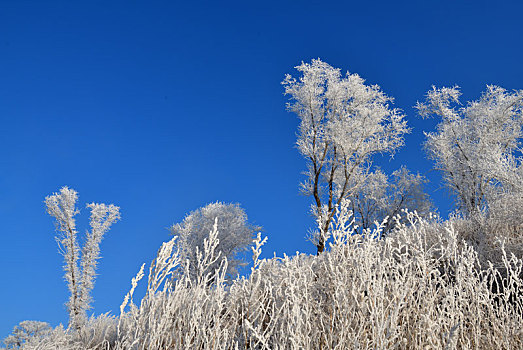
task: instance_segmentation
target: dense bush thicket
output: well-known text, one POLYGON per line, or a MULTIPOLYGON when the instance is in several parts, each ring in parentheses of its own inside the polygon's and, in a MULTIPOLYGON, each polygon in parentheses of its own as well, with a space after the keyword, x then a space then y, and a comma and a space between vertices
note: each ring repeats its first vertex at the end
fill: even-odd
POLYGON ((506 250, 501 242, 499 248, 499 265, 488 264, 484 267, 476 250, 461 238, 452 221, 442 222, 436 218, 422 219, 414 213, 403 213, 404 219, 391 234, 379 240, 381 226, 362 235, 354 235, 348 203, 343 204, 333 222, 330 249, 318 256, 305 255, 259 260, 262 242, 260 234, 255 241, 252 272, 249 277, 240 277, 227 284, 226 278, 227 262, 223 258, 219 269, 209 269, 220 257, 215 253, 218 242, 216 227, 211 231, 197 262, 197 278, 181 277, 173 282, 168 275, 181 264, 174 239, 164 244, 150 267, 146 295, 137 306, 132 297, 135 286, 144 275, 142 267, 123 303, 119 317, 104 315, 88 320, 80 330, 74 331, 57 328, 47 337, 33 338, 25 344, 24 349, 433 349, 523 349, 523 289, 522 260, 506 250))

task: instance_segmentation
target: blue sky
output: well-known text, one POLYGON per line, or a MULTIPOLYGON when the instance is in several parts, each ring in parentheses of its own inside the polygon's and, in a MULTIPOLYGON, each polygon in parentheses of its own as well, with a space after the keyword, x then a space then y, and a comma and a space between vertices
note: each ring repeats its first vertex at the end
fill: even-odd
MULTIPOLYGON (((79 192, 81 208, 91 201, 119 204, 123 217, 105 237, 94 293, 94 313, 116 312, 140 264, 151 260, 162 242, 170 238, 167 228, 196 208, 216 200, 240 203, 253 223, 263 226, 269 239, 263 256, 300 251, 314 253, 316 248, 304 238, 313 222, 308 215, 309 199, 299 195, 298 188, 306 162, 294 147, 298 119, 286 110, 281 81, 286 73, 296 74, 292 67, 318 57, 336 67, 358 73, 396 99, 395 106, 403 109, 413 130, 395 159, 377 158, 376 163, 389 172, 403 165, 432 179, 427 189, 444 216, 453 206, 420 147, 424 139, 423 131, 432 131, 436 121, 419 119, 412 107, 432 85, 461 85, 464 99, 476 99, 487 84, 497 84, 510 90, 523 88, 522 2, 458 1, 262 1, 214 2, 100 1, 78 2, 0 0, 0 275, 0 339, 7 335, 15 324, 25 319, 46 321, 55 326, 67 322, 66 302, 68 295, 62 272, 63 259, 57 251, 53 221, 45 212, 43 199, 66 184, 79 192)), ((87 228, 88 211, 84 208, 77 221, 82 235, 87 228)))

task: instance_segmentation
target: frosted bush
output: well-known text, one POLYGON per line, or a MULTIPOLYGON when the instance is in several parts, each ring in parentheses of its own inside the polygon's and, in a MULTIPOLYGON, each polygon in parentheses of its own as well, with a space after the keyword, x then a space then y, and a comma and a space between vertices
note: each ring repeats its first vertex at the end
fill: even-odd
MULTIPOLYGON (((482 270, 476 251, 459 237, 451 222, 442 222, 436 219, 422 219, 415 213, 404 212, 402 220, 398 220, 397 229, 385 238, 379 239, 381 224, 362 235, 354 235, 350 210, 341 208, 330 227, 333 241, 327 251, 319 256, 300 254, 269 259, 259 259, 262 241, 261 235, 256 238, 253 250, 255 263, 250 276, 235 279, 229 286, 225 282, 226 260, 221 260, 221 267, 211 272, 205 268, 220 258, 215 249, 217 242, 216 228, 212 230, 199 257, 201 261, 197 280, 186 278, 166 283, 158 290, 150 281, 147 294, 138 306, 134 306, 120 315, 118 337, 114 349, 424 349, 428 348, 489 349, 514 349, 523 347, 523 337, 521 259, 504 254, 503 273, 492 265, 482 270)), ((158 266, 158 261, 165 261, 164 267, 168 269, 179 263, 177 252, 161 249, 154 266, 158 266)), ((153 267, 148 281, 167 274, 153 267)))
MULTIPOLYGON (((483 267, 488 267, 489 262, 494 264, 497 268, 502 269, 504 264, 502 260, 504 252, 509 255, 513 254, 520 259, 523 258, 523 225, 521 218, 514 216, 509 212, 501 214, 496 206, 493 210, 489 210, 489 212, 480 212, 471 217, 465 217, 455 213, 451 220, 461 240, 465 241, 477 251, 480 262, 483 267)), ((517 208, 517 202, 513 205, 517 208)))
POLYGON ((145 275, 143 266, 131 283, 131 290, 124 299, 119 316, 115 319, 106 315, 90 320, 78 332, 70 333, 58 328, 44 341, 29 349, 295 349, 516 349, 523 348, 522 260, 506 252, 501 244, 501 267, 490 264, 482 267, 476 249, 461 238, 452 221, 443 222, 437 218, 422 218, 414 212, 404 212, 396 220, 395 229, 383 239, 380 231, 386 223, 377 223, 375 228, 356 235, 351 212, 344 202, 331 221, 330 232, 332 242, 326 251, 318 256, 300 254, 260 260, 261 248, 265 240, 258 234, 253 243, 253 267, 249 276, 237 278, 226 284, 227 259, 215 250, 219 244, 217 224, 210 232, 197 256, 196 278, 186 276, 175 280, 169 277, 176 268, 189 269, 188 262, 182 262, 174 239, 163 244, 149 269, 145 296, 136 305, 133 299, 135 287, 145 275))
POLYGON ((15 348, 34 350, 56 350, 60 349, 75 350, 89 349, 104 350, 113 349, 117 338, 117 321, 114 316, 103 314, 96 317, 92 316, 77 330, 66 329, 61 325, 52 330, 50 327, 44 336, 35 336, 27 339, 23 345, 15 348))

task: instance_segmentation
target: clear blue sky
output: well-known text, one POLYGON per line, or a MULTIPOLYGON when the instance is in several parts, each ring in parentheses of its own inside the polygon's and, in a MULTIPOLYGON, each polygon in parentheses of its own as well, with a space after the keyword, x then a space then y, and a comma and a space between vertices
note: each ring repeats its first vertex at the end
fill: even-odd
MULTIPOLYGON (((294 65, 319 57, 333 66, 361 74, 370 83, 380 85, 386 93, 396 98, 396 106, 403 109, 413 130, 404 147, 391 162, 388 157, 376 160, 387 171, 403 165, 427 175, 433 181, 427 188, 443 215, 452 207, 434 172, 420 149, 424 131, 432 130, 435 122, 418 119, 412 107, 432 85, 461 85, 465 99, 476 99, 487 84, 497 84, 509 89, 523 89, 523 2, 485 1, 240 1, 236 2, 168 1, 44 1, 0 0, 0 339, 7 335, 18 322, 28 319, 50 322, 54 326, 67 322, 66 302, 68 295, 62 272, 63 259, 57 251, 53 221, 45 212, 43 199, 66 184, 79 192, 81 207, 91 201, 119 204, 123 217, 105 237, 94 293, 94 313, 116 312, 141 263, 151 261, 161 243, 170 238, 167 227, 182 220, 186 213, 212 201, 240 202, 253 222, 263 226, 269 239, 264 256, 292 254, 297 250, 314 253, 316 248, 304 239, 313 221, 308 217, 309 199, 299 195, 298 188, 306 164, 294 147, 298 118, 286 111, 281 82, 285 73, 294 73, 294 65)), ((82 235, 87 227, 88 211, 84 209, 77 221, 82 235)))

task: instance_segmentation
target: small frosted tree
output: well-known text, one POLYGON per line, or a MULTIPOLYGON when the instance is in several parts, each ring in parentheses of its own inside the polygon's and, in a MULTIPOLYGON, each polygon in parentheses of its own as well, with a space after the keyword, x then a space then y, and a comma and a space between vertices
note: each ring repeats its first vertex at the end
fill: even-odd
POLYGON ((47 322, 35 321, 27 320, 19 323, 18 325, 14 327, 12 333, 7 337, 3 341, 6 346, 6 349, 21 349, 25 345, 34 340, 37 341, 42 338, 47 336, 51 333, 52 329, 47 322))
POLYGON ((363 184, 352 195, 347 198, 350 200, 350 207, 354 216, 354 220, 360 233, 366 230, 374 228, 376 222, 382 223, 385 218, 389 218, 383 228, 383 233, 386 234, 392 229, 397 221, 392 218, 400 214, 403 209, 410 211, 415 211, 422 217, 427 216, 432 208, 432 204, 428 196, 423 189, 423 184, 427 182, 426 178, 418 174, 413 174, 406 167, 402 167, 388 176, 379 169, 377 169, 368 175, 363 184))
POLYGON ((461 106, 459 101, 460 91, 458 87, 438 89, 434 87, 427 94, 425 102, 416 104, 421 117, 438 116, 441 120, 435 132, 427 133, 426 148, 430 157, 434 160, 436 169, 442 171, 445 183, 455 196, 458 207, 465 216, 472 217, 488 208, 490 204, 502 197, 507 193, 523 193, 523 177, 521 140, 523 136, 523 90, 508 92, 504 89, 496 86, 488 86, 479 100, 470 102, 465 106, 461 106))
POLYGON ((119 206, 92 203, 87 205, 91 212, 90 223, 91 230, 86 233, 86 238, 83 248, 80 250, 77 234, 75 216, 80 212, 76 208, 76 203, 78 199, 78 192, 63 186, 59 192, 46 197, 45 202, 48 213, 56 219, 56 228, 59 233, 56 238, 60 251, 64 257, 64 277, 67 282, 70 293, 70 298, 66 305, 69 313, 69 329, 78 329, 86 320, 86 313, 91 307, 91 298, 90 294, 93 288, 96 275, 97 262, 100 257, 100 251, 99 246, 104 235, 109 229, 113 223, 120 219, 119 206))
POLYGON ((171 233, 178 237, 176 241, 182 263, 182 267, 188 260, 190 277, 194 277, 197 273, 196 269, 198 260, 197 252, 203 252, 204 248, 204 241, 209 235, 212 230, 217 219, 218 243, 215 251, 221 258, 215 261, 213 266, 209 268, 210 270, 218 268, 223 257, 227 257, 227 273, 230 277, 236 275, 239 267, 246 264, 240 255, 252 244, 255 232, 260 231, 261 227, 248 223, 245 211, 237 204, 230 204, 217 202, 211 203, 192 212, 186 216, 182 222, 174 225, 170 229, 171 233))
POLYGON ((295 68, 302 74, 298 79, 287 74, 282 83, 285 89, 285 94, 290 96, 290 101, 287 105, 288 110, 297 114, 300 120, 297 145, 300 152, 307 160, 307 178, 302 185, 303 192, 315 198, 312 211, 319 223, 320 229, 315 240, 318 253, 322 252, 329 237, 328 229, 337 208, 343 199, 355 193, 368 176, 373 156, 379 153, 392 153, 403 144, 403 136, 408 130, 404 116, 400 110, 391 107, 393 99, 382 92, 378 85, 366 85, 364 80, 359 75, 347 73, 343 76, 342 72, 317 58, 310 63, 303 63, 295 68))

